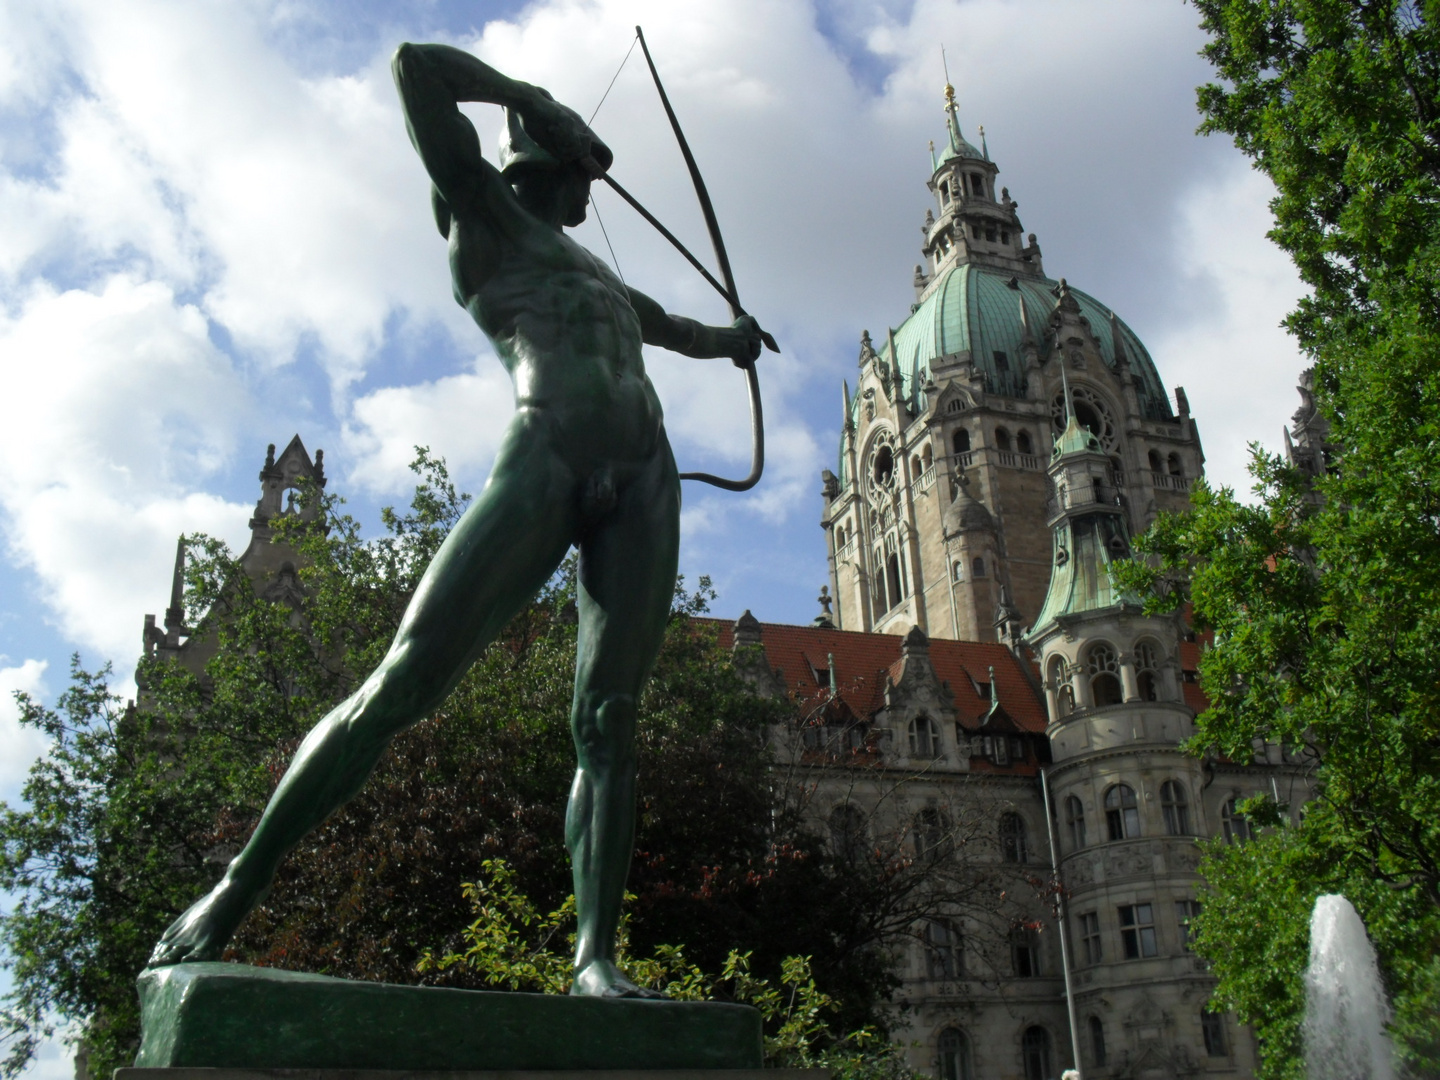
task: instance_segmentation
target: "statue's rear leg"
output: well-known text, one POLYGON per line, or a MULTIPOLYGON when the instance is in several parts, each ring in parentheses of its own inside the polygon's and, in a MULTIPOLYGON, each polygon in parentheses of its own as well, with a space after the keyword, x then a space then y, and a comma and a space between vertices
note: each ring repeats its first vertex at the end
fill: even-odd
POLYGON ((577 769, 567 811, 566 840, 571 856, 577 911, 576 974, 571 993, 604 996, 634 996, 642 993, 615 966, 615 939, 634 842, 636 761, 635 730, 638 699, 662 643, 672 601, 678 557, 680 489, 668 443, 661 445, 644 473, 621 491, 616 507, 582 542, 578 586, 579 635, 572 725, 577 754, 577 769))
POLYGON ((449 535, 425 573, 385 659, 358 690, 324 717, 305 738, 244 850, 231 863, 220 883, 171 925, 151 955, 150 966, 218 959, 243 918, 262 900, 285 853, 359 791, 395 734, 419 721, 439 706, 481 651, 552 575, 574 538, 578 511, 577 487, 572 473, 551 450, 551 428, 547 418, 523 410, 512 423, 485 489, 449 535))

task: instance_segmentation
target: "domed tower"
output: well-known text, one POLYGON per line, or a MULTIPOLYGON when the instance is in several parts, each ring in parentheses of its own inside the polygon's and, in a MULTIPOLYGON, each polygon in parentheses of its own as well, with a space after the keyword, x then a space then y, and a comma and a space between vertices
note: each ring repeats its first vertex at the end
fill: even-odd
POLYGON ((962 135, 953 87, 946 85, 944 148, 931 152, 931 205, 923 223, 922 264, 915 267, 916 300, 906 318, 877 339, 862 332, 856 390, 845 389, 837 471, 825 470, 822 524, 827 532, 837 625, 844 629, 902 633, 918 623, 932 637, 995 640, 1001 595, 1010 621, 1033 626, 1046 593, 1050 567, 1048 449, 1070 415, 1097 440, 1115 486, 1119 518, 1131 533, 1145 528, 1159 509, 1181 509, 1204 460, 1181 389, 1174 408, 1143 343, 1108 307, 1064 281, 1046 277, 1036 236, 1025 233, 1008 189, 1001 187, 982 131, 978 148, 962 135))

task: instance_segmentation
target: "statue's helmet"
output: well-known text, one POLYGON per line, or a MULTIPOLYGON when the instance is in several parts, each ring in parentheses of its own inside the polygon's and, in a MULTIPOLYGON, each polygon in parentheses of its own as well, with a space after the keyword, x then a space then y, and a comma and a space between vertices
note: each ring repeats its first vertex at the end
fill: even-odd
MULTIPOLYGON (((517 110, 506 108, 506 124, 501 133, 498 150, 501 173, 508 179, 517 171, 528 168, 556 168, 562 162, 532 137, 525 129, 523 119, 517 110)), ((589 153, 604 172, 613 164, 613 151, 581 121, 582 125, 589 134, 590 146, 589 153)), ((564 106, 558 106, 580 122, 580 116, 564 106)))

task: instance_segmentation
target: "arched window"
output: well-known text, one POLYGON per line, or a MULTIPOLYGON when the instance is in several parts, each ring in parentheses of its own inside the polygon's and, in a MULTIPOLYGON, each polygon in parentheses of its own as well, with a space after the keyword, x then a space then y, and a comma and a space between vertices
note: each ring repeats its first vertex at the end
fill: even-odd
POLYGON ((954 980, 963 973, 963 946, 960 930, 954 921, 949 919, 936 919, 927 922, 923 931, 926 960, 926 969, 929 979, 954 980))
POLYGON ((984 558, 977 556, 972 560, 972 576, 976 578, 981 578, 985 577, 986 571, 984 558))
POLYGON ((957 582, 963 581, 964 575, 963 561, 958 560, 954 563, 953 570, 954 580, 957 582))
POLYGON ((1038 1025, 1027 1028, 1023 1034, 1021 1046, 1025 1080, 1053 1080, 1051 1039, 1047 1031, 1038 1025))
POLYGON ((1188 801, 1185 788, 1179 781, 1167 780, 1161 785, 1161 805, 1167 835, 1186 836, 1191 834, 1188 817, 1188 801))
POLYGON ((1011 449, 1011 442, 1009 433, 1004 427, 996 427, 994 435, 997 450, 1009 452, 1011 449))
POLYGON ((1137 683, 1141 700, 1158 701, 1160 684, 1159 675, 1159 651, 1154 643, 1146 641, 1137 644, 1135 651, 1135 663, 1137 674, 1137 683))
POLYGON ((914 829, 913 836, 916 853, 920 858, 938 858, 947 853, 949 848, 948 826, 944 816, 938 808, 927 807, 919 811, 914 820, 914 829))
POLYGON ((1086 834, 1083 805, 1078 797, 1071 795, 1065 801, 1065 820, 1072 850, 1080 850, 1086 846, 1086 834))
POLYGON ((941 752, 938 727, 932 719, 923 715, 911 720, 909 727, 910 758, 928 760, 939 756, 941 752))
POLYGON ((1010 812, 1001 815, 999 822, 999 836, 1002 861, 1009 863, 1024 863, 1028 861, 1028 849, 1025 823, 1018 814, 1010 812))
POLYGON ((963 1032, 950 1026, 940 1033, 937 1046, 937 1063, 936 1076, 937 1080, 973 1080, 974 1072, 969 1039, 963 1032))
POLYGON ((1104 1067, 1107 1063, 1107 1058, 1103 1024, 1099 1017, 1091 1015, 1088 1020, 1091 1065, 1095 1067, 1104 1067))
POLYGON ((923 470, 922 458, 918 455, 912 455, 911 464, 911 478, 912 482, 918 480, 923 470))
POLYGON ((1092 646, 1087 655, 1087 670, 1089 674, 1091 694, 1095 706, 1099 707, 1120 704, 1123 700, 1123 695, 1118 660, 1115 651, 1109 644, 1101 642, 1092 646))
POLYGON ((922 453, 922 465, 923 469, 928 470, 933 464, 933 451, 931 446, 927 443, 924 447, 922 453))
POLYGON ((832 850, 837 857, 846 863, 853 864, 862 860, 870 849, 865 815, 857 806, 846 804, 833 809, 828 820, 832 850))
MULTIPOLYGON (((885 584, 884 575, 880 574, 875 578, 871 599, 873 610, 873 618, 878 621, 882 618, 888 610, 887 599, 885 593, 885 584)), ((877 561, 879 557, 877 553, 877 561)))
POLYGON ((1112 842, 1137 837, 1141 834, 1137 802, 1134 790, 1124 783, 1113 786, 1107 790, 1104 799, 1108 837, 1112 842))
POLYGON ((1168 456, 1167 461, 1168 471, 1171 476, 1178 477, 1182 477, 1185 475, 1180 456, 1176 453, 1171 452, 1168 456))
POLYGON ((1019 453, 1029 455, 1033 453, 1033 445, 1031 437, 1028 431, 1022 430, 1016 434, 1016 448, 1019 453))
POLYGON ((1160 474, 1164 472, 1163 460, 1159 452, 1151 448, 1147 455, 1149 467, 1151 472, 1156 474, 1160 474))
POLYGON ((893 479, 895 465, 893 452, 889 446, 881 446, 875 455, 873 462, 873 477, 876 484, 882 487, 888 487, 893 479))
POLYGON ((958 455, 969 452, 971 445, 970 434, 967 428, 959 428, 954 433, 952 437, 953 452, 958 455))
POLYGON ((892 553, 886 559, 886 571, 885 575, 890 608, 896 606, 902 598, 902 586, 898 554, 892 553))
POLYGON ((1224 802, 1221 813, 1222 825, 1222 833, 1226 842, 1232 844, 1243 844, 1252 838, 1253 833, 1249 821, 1239 809, 1238 804, 1244 796, 1234 796, 1224 802))

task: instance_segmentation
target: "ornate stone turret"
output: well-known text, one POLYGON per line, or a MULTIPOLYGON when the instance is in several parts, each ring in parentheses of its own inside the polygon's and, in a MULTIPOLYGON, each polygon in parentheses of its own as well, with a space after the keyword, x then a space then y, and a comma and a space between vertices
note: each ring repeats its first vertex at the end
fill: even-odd
MULTIPOLYGON (((999 170, 985 151, 968 142, 961 133, 954 87, 947 83, 944 90, 948 143, 937 158, 932 151, 932 175, 928 184, 939 200, 940 217, 927 219, 924 252, 930 272, 928 280, 933 284, 950 268, 963 263, 982 265, 1029 276, 1044 277, 1039 247, 1031 233, 1027 246, 1015 203, 1004 188, 996 195, 995 180, 999 170)), ((917 267, 915 283, 922 301, 928 290, 922 283, 926 267, 917 267)))
POLYGON ((1070 926, 1078 931, 1081 988, 1075 995, 1076 1010, 1091 1025, 1110 1025, 1116 1043, 1121 1036, 1113 1017, 1146 1017, 1153 1030, 1130 1035, 1134 1054, 1163 1067, 1164 1075, 1185 1075, 1196 1042, 1193 1021, 1166 1031, 1160 1002, 1179 1003, 1203 999, 1208 992, 1191 956, 1179 946, 1161 947, 1157 926, 1166 918, 1180 928, 1194 911, 1200 803, 1206 782, 1200 761, 1182 752, 1181 743, 1193 733, 1193 716, 1178 676, 1183 627, 1178 616, 1152 616, 1113 583, 1111 568, 1128 556, 1127 518, 1113 462, 1094 433, 1079 423, 1072 405, 1052 452, 1048 473, 1053 490, 1048 516, 1053 535, 1053 559, 1048 592, 1033 629, 1023 639, 1040 659, 1053 765, 1047 774, 1060 836, 1060 874, 1069 891, 1070 926))
MULTIPOLYGON (((317 450, 313 462, 297 433, 277 458, 274 443, 269 445, 259 477, 262 490, 250 520, 251 539, 238 561, 258 593, 270 600, 295 604, 302 596, 295 550, 275 539, 277 519, 292 516, 305 523, 319 520, 320 508, 315 501, 301 501, 297 496, 306 484, 322 490, 326 484, 322 451, 317 450)), ((198 675, 214 651, 214 640, 200 628, 187 627, 184 622, 184 577, 186 554, 183 536, 177 543, 170 600, 161 630, 154 615, 145 615, 143 634, 145 652, 173 657, 198 675)))

